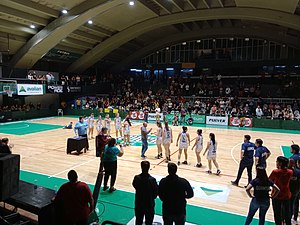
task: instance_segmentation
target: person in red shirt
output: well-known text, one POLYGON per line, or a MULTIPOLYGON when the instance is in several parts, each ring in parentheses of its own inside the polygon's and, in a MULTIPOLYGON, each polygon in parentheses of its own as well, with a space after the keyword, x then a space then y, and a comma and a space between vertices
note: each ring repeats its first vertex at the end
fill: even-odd
POLYGON ((69 181, 61 186, 57 193, 56 198, 55 196, 54 202, 56 210, 59 214, 57 220, 57 225, 86 225, 89 215, 92 211, 94 206, 94 202, 93 197, 91 191, 86 183, 78 181, 78 177, 76 171, 70 170, 68 173, 68 177, 69 181))
POLYGON ((272 181, 279 187, 280 191, 276 198, 272 199, 272 203, 274 215, 275 224, 278 225, 282 225, 282 222, 285 222, 286 225, 291 225, 291 215, 290 210, 289 201, 291 197, 291 194, 289 186, 291 178, 293 174, 292 170, 288 169, 289 160, 282 156, 278 156, 277 159, 276 163, 277 165, 277 169, 273 170, 269 178, 272 181))
POLYGON ((95 141, 96 145, 96 157, 101 157, 103 152, 104 152, 105 145, 107 144, 110 138, 110 136, 106 133, 108 133, 108 129, 105 127, 103 127, 101 131, 96 137, 95 141))

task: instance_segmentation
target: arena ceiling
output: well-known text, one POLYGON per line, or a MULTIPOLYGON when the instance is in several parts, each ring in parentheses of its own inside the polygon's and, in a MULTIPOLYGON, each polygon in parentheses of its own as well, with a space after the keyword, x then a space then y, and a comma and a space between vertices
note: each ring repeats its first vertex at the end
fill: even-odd
POLYGON ((12 68, 32 68, 36 62, 53 50, 60 50, 64 53, 74 54, 73 61, 68 68, 68 72, 82 72, 98 62, 109 62, 117 68, 125 67, 140 58, 165 46, 183 41, 211 37, 251 37, 262 38, 286 44, 296 48, 300 48, 300 0, 294 0, 148 0, 134 0, 134 5, 129 4, 130 0, 0 0, 0 51, 11 56, 9 64, 12 68), (67 14, 62 14, 63 9, 68 10, 67 14), (92 20, 93 24, 88 24, 88 20, 92 20), (36 28, 31 28, 32 24, 36 28))

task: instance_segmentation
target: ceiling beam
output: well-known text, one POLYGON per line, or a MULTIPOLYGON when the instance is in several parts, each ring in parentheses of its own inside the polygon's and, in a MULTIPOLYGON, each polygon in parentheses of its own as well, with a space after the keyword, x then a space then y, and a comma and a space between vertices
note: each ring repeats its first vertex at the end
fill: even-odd
POLYGON ((160 15, 160 11, 152 6, 150 3, 145 0, 139 0, 139 4, 140 3, 146 7, 148 9, 157 15, 160 15))
POLYGON ((101 42, 102 40, 102 39, 95 35, 79 30, 74 31, 72 34, 74 34, 79 36, 83 38, 91 40, 91 42, 101 42))
POLYGON ((19 49, 10 62, 10 68, 30 68, 44 55, 51 49, 57 45, 60 41, 76 30, 81 26, 86 23, 87 20, 121 5, 125 4, 123 0, 116 0, 112 1, 102 0, 89 0, 82 3, 71 9, 67 15, 61 16, 49 24, 30 39, 23 47, 19 49))
POLYGON ((218 0, 218 4, 219 3, 221 7, 224 7, 223 1, 222 0, 218 0))
POLYGON ((206 7, 207 8, 209 9, 210 7, 206 0, 202 0, 203 3, 206 7))
POLYGON ((195 10, 197 9, 196 5, 193 5, 195 4, 191 1, 193 0, 186 0, 191 7, 195 10))
POLYGON ((0 13, 1 13, 5 14, 9 16, 13 16, 35 24, 36 25, 46 26, 48 24, 48 20, 28 13, 23 12, 19 10, 18 10, 5 6, 2 5, 0 8, 0 13))
POLYGON ((60 14, 61 13, 56 10, 46 6, 32 1, 16 0, 1 0, 2 4, 7 1, 8 5, 6 4, 4 5, 11 6, 9 7, 15 6, 20 8, 20 6, 31 11, 36 11, 34 12, 39 13, 50 16, 51 17, 55 17, 55 18, 59 17, 60 14))
POLYGON ((20 33, 24 32, 28 34, 35 34, 38 32, 34 29, 32 29, 28 26, 22 25, 18 23, 13 22, 5 20, 1 19, 3 20, 0 20, 0 27, 6 28, 8 33, 11 33, 10 30, 14 31, 12 33, 20 33))
POLYGON ((265 22, 291 28, 296 30, 300 30, 300 16, 274 10, 251 8, 237 8, 226 7, 222 8, 219 8, 200 10, 189 11, 158 17, 141 22, 126 29, 105 40, 75 62, 68 68, 68 71, 78 71, 82 72, 100 60, 105 56, 125 43, 141 35, 164 26, 193 21, 223 19, 244 19, 259 22, 265 22))
POLYGON ((182 12, 183 10, 184 12, 184 2, 181 0, 172 0, 172 2, 178 10, 182 12))
POLYGON ((98 33, 107 37, 111 37, 109 36, 113 35, 113 32, 107 30, 96 25, 83 25, 85 26, 81 26, 85 29, 91 30, 92 31, 98 33))
POLYGON ((161 2, 161 0, 153 0, 153 2, 154 2, 165 11, 169 14, 173 13, 172 12, 172 10, 170 6, 171 5, 167 5, 166 2, 161 2))

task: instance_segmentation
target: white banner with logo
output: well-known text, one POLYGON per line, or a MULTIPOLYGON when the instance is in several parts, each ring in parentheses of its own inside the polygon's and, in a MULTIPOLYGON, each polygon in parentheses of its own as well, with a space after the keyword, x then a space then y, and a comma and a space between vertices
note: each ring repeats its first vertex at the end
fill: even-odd
POLYGON ((48 85, 47 88, 48 92, 53 93, 63 93, 63 86, 59 85, 48 85))
POLYGON ((218 125, 227 126, 228 124, 228 117, 224 117, 212 116, 206 116, 206 124, 211 125, 218 125))
POLYGON ((20 95, 43 95, 44 93, 44 88, 43 88, 44 86, 40 84, 17 84, 17 94, 20 95))
MULTIPOLYGON (((156 113, 149 113, 148 116, 148 121, 156 121, 156 113)), ((164 120, 163 119, 163 113, 158 114, 160 115, 160 121, 164 120)))

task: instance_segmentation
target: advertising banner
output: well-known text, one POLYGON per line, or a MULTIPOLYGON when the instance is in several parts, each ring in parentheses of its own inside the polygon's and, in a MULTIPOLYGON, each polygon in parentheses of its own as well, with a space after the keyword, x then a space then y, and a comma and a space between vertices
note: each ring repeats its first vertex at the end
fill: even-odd
POLYGON ((61 85, 48 85, 47 88, 47 92, 52 93, 63 93, 63 86, 61 85))
POLYGON ((44 90, 43 85, 39 84, 17 84, 17 94, 20 95, 42 95, 44 94, 44 90))
POLYGON ((227 126, 228 124, 228 117, 223 117, 225 116, 220 117, 216 116, 206 116, 206 124, 211 125, 216 125, 227 126))
MULTIPOLYGON (((192 114, 191 116, 193 120, 193 124, 205 124, 205 115, 192 114)), ((167 114, 166 117, 169 122, 172 122, 174 118, 174 114, 167 114)), ((185 119, 186 121, 189 117, 189 115, 186 115, 185 119)), ((180 120, 180 116, 178 113, 179 118, 180 120)))
MULTIPOLYGON (((156 113, 149 113, 148 116, 148 121, 156 121, 156 113)), ((160 115, 160 119, 162 122, 163 118, 163 113, 158 114, 160 115)))
POLYGON ((230 117, 230 126, 241 127, 252 127, 252 118, 242 117, 241 118, 235 117, 230 117))
POLYGON ((81 87, 79 86, 66 86, 66 92, 69 93, 80 93, 81 91, 81 87))

